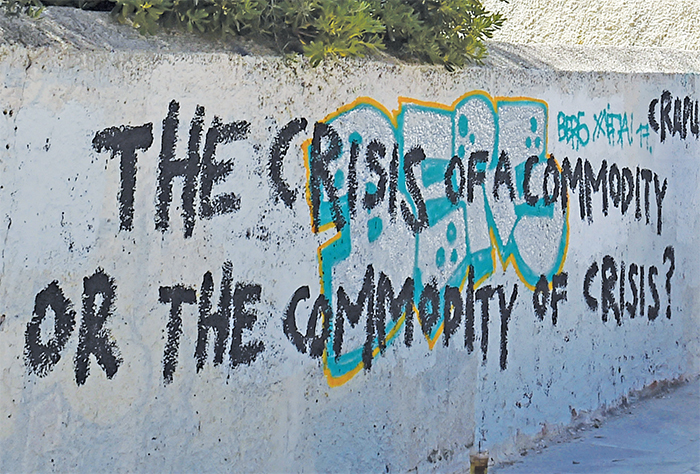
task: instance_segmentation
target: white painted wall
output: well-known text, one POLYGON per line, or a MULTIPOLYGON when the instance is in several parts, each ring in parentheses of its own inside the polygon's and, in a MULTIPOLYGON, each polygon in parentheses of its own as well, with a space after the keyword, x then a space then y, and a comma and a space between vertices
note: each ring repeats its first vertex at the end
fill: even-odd
POLYGON ((700 33, 697 26, 700 21, 700 2, 696 0, 659 0, 655 1, 633 0, 594 1, 576 0, 530 0, 526 2, 518 1, 484 0, 483 5, 490 11, 503 13, 507 19, 502 29, 494 34, 494 40, 512 43, 540 43, 566 45, 637 47, 652 47, 687 50, 700 50, 700 33))
MULTIPOLYGON (((344 63, 317 70, 272 59, 219 54, 88 53, 3 47, 0 134, 0 315, 0 470, 5 471, 321 471, 447 471, 464 467, 475 444, 503 452, 523 435, 535 435, 546 424, 568 423, 573 413, 618 403, 625 394, 655 381, 700 374, 698 321, 699 143, 696 133, 643 136, 652 100, 658 122, 663 92, 698 103, 698 75, 579 73, 472 68, 453 75, 436 68, 393 66, 374 62, 344 63), (358 142, 357 209, 340 241, 351 251, 332 266, 331 253, 321 252, 335 311, 338 285, 355 299, 368 266, 389 276, 395 290, 419 270, 426 285, 433 279, 437 288, 466 278, 465 258, 486 271, 477 286, 485 292, 502 286, 506 305, 517 287, 503 359, 498 291, 490 298, 486 342, 480 301, 474 303, 474 348, 466 350, 464 316, 446 348, 440 322, 432 329, 433 349, 413 314, 413 344, 407 348, 402 318, 384 354, 373 357, 371 370, 358 369, 352 354, 334 361, 328 340, 325 360, 299 351, 284 332, 285 311, 297 289, 308 286, 310 298, 297 307, 296 323, 304 333, 312 305, 321 291, 319 249, 338 236, 333 226, 314 234, 307 181, 325 168, 305 167, 304 142, 314 137, 314 123, 327 120, 343 141, 342 154, 330 169, 343 197, 347 196, 352 136, 358 142), (233 159, 232 172, 213 188, 213 196, 233 192, 241 199, 238 210, 206 219, 199 216, 201 189, 198 179, 193 234, 185 238, 182 211, 183 180, 175 178, 167 231, 155 228, 164 124, 172 100, 180 104, 175 157, 184 160, 195 108, 204 107, 202 145, 215 116, 225 123, 246 121, 246 138, 217 146, 214 162, 233 159), (634 196, 625 214, 610 200, 606 216, 600 191, 592 194, 590 220, 580 218, 578 191, 572 192, 567 215, 558 203, 536 209, 524 202, 522 171, 515 172, 513 201, 504 183, 493 198, 495 159, 506 150, 514 170, 534 154, 541 162, 531 173, 531 192, 541 194, 546 155, 589 164, 596 174, 602 165, 651 170, 648 224, 643 183, 637 220, 634 196), (256 313, 256 320, 242 330, 241 344, 263 343, 265 349, 249 364, 231 365, 229 336, 221 365, 213 364, 210 331, 207 361, 198 373, 195 356, 205 273, 213 275, 212 312, 218 308, 224 261, 232 262, 232 292, 238 283, 260 285, 260 299, 237 310, 256 313), (377 159, 388 180, 394 142, 401 156, 420 145, 429 159, 413 168, 422 197, 436 199, 429 226, 413 236, 400 209, 410 188, 401 164, 394 221, 389 210, 390 185, 380 205, 367 212, 361 196, 378 192, 380 171, 368 168, 365 151, 374 138, 385 145, 386 155, 377 159), (75 378, 81 328, 95 311, 83 298, 85 280, 100 269, 115 281, 115 298, 104 327, 122 362, 111 379, 89 353, 89 375, 80 386, 75 378), (647 278, 652 265, 660 312, 655 320, 624 312, 618 325, 612 311, 603 322, 601 290, 604 258, 645 267, 645 306, 656 304, 647 278), (151 124, 152 144, 137 151, 132 229, 120 228, 120 159, 92 144, 103 129, 151 124), (55 364, 27 355, 27 348, 58 340, 50 309, 32 340, 36 297, 54 281, 72 303, 75 323, 55 364), (455 209, 445 205, 444 165, 465 146, 462 164, 468 177, 470 152, 489 150, 483 188, 475 169, 474 201, 461 196, 455 209), (170 304, 159 302, 162 287, 189 287, 198 304, 182 304, 181 329, 172 384, 163 378, 170 304), (289 208, 278 198, 269 173, 270 152, 279 130, 295 118, 305 118, 308 126, 291 140, 281 174, 295 197, 289 208), (532 289, 540 272, 551 278, 559 269, 567 275, 566 299, 559 302, 558 322, 553 325, 551 303, 540 321, 535 314, 532 289), (584 299, 584 278, 594 261, 600 267, 589 288, 599 307, 593 312, 584 299), (563 116, 577 116, 582 143, 567 139, 563 116), (659 234, 654 177, 667 188, 662 200, 663 226, 659 234), (509 242, 517 244, 520 272, 503 263, 509 242), (665 286, 670 261, 663 261, 667 246, 675 249, 670 302, 665 286), (404 102, 396 125, 388 116, 404 102), (434 220, 440 206, 453 214, 434 220), (334 369, 340 378, 329 378, 323 367, 334 369), (618 133, 625 116, 630 133, 618 133), (489 227, 484 198, 493 218, 489 227), (379 217, 383 231, 375 238, 379 217)), ((346 328, 343 351, 361 348, 365 340, 366 310, 356 328, 346 328)), ((610 290, 619 303, 619 285, 610 290)), ((624 293, 631 301, 629 278, 624 293)))

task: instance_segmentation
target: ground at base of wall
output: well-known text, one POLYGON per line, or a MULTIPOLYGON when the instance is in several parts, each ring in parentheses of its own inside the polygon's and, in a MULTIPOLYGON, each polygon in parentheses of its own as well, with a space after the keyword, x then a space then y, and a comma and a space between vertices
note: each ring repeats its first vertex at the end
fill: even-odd
POLYGON ((700 473, 700 378, 696 377, 688 381, 660 385, 641 392, 625 404, 603 416, 597 415, 590 418, 590 424, 570 428, 562 437, 540 441, 539 447, 523 452, 519 460, 514 458, 496 465, 490 471, 497 474, 552 473, 628 473, 645 472, 682 474, 700 473))

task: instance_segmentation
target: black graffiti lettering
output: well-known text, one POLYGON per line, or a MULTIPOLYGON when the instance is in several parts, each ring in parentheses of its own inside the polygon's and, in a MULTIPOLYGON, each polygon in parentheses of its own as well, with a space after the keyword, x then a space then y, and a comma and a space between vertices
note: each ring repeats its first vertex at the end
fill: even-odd
POLYGON ((542 321, 546 313, 546 309, 549 302, 550 293, 549 290, 549 285, 545 275, 541 275, 536 285, 535 290, 533 293, 533 306, 538 320, 542 321))
POLYGON ((341 230, 346 224, 340 205, 336 187, 327 167, 340 156, 341 148, 341 140, 337 132, 329 125, 322 122, 317 122, 314 127, 314 133, 310 153, 310 188, 313 228, 314 232, 318 232, 320 225, 321 186, 322 186, 331 203, 331 211, 336 229, 341 230), (323 143, 328 143, 324 149, 323 143))
POLYGON ((659 102, 658 98, 653 99, 650 103, 648 117, 651 128, 658 134, 660 130, 660 141, 664 143, 669 133, 672 138, 678 135, 681 140, 686 140, 690 132, 696 139, 700 137, 699 116, 699 100, 693 101, 690 96, 673 98, 669 90, 664 90, 661 95, 660 100, 659 113, 659 121, 656 120, 656 106, 659 102), (673 107, 673 117, 671 120, 671 110, 673 107))
POLYGON ((434 283, 428 283, 423 289, 420 296, 418 308, 421 320, 421 328, 424 334, 428 337, 430 337, 433 329, 436 325, 440 317, 439 305, 440 301, 438 289, 434 283))
POLYGON ((648 112, 648 121, 650 126, 655 132, 659 132, 659 123, 655 120, 656 112, 656 107, 659 101, 659 98, 655 98, 650 101, 648 112))
POLYGON ((560 188, 561 186, 559 169, 555 160, 551 155, 547 160, 547 164, 545 170, 543 182, 543 197, 545 206, 549 206, 554 203, 559 199, 560 188), (553 186, 551 192, 548 183, 553 180, 553 186))
POLYGON ((444 294, 444 298, 443 318, 444 316, 443 344, 445 347, 449 347, 449 342, 451 338, 456 332, 461 322, 463 311, 463 303, 459 288, 453 287, 449 285, 445 287, 444 294))
POLYGON ((620 189, 621 213, 624 215, 627 211, 634 196, 635 192, 634 181, 634 177, 631 170, 626 167, 622 169, 622 175, 620 183, 620 189))
POLYGON ((559 307, 559 302, 563 301, 567 301, 567 293, 566 289, 568 282, 568 274, 564 272, 553 275, 552 280, 551 305, 552 309, 552 323, 555 327, 558 321, 559 307))
POLYGON ((292 344, 296 347, 299 352, 303 354, 307 352, 305 337, 299 331, 296 322, 296 310, 300 301, 307 300, 310 296, 309 286, 302 286, 296 290, 285 310, 285 316, 283 320, 283 331, 292 344))
POLYGON ((85 277, 83 283, 84 288, 82 303, 82 320, 79 332, 79 339, 75 361, 75 377, 78 385, 84 385, 89 374, 89 358, 92 353, 95 357, 98 364, 105 372, 108 379, 112 379, 116 374, 122 362, 116 344, 111 338, 110 332, 105 326, 106 321, 112 316, 112 309, 116 291, 115 281, 99 267, 96 272, 89 277, 85 277), (97 294, 102 296, 101 303, 97 311, 95 307, 97 294))
POLYGON ((74 329, 75 323, 75 312, 72 307, 72 303, 65 296, 57 281, 54 281, 36 295, 32 320, 27 325, 25 336, 25 360, 29 373, 33 373, 41 377, 47 376, 61 358, 61 353, 74 329), (47 308, 53 310, 53 335, 46 341, 42 341, 41 334, 41 325, 47 317, 47 308))
MULTIPOLYGON (((390 313, 392 321, 396 322, 403 314, 405 317, 404 342, 407 347, 412 346, 413 332, 413 301, 415 284, 413 278, 407 278, 404 283, 398 295, 394 298, 393 287, 390 278, 381 271, 377 287, 376 302, 376 309, 375 314, 378 320, 386 321, 387 306, 390 313)), ((380 340, 380 349, 384 342, 380 340)))
POLYGON ((692 103, 691 97, 687 96, 684 98, 683 113, 683 121, 682 134, 681 138, 683 139, 687 138, 688 126, 690 123, 690 129, 691 133, 698 137, 698 101, 695 101, 695 114, 693 114, 692 103))
MULTIPOLYGON (((371 370, 372 362, 374 355, 374 340, 376 339, 381 354, 384 354, 386 349, 386 311, 378 311, 380 302, 376 301, 376 307, 368 314, 366 322, 366 337, 363 349, 363 365, 366 370, 371 370)), ((383 276, 388 282, 388 278, 384 273, 380 273, 380 282, 383 276)))
POLYGON ((276 199, 281 199, 286 206, 291 209, 297 197, 297 190, 292 190, 283 178, 283 159, 287 155, 292 139, 302 131, 305 131, 308 123, 305 118, 298 118, 290 121, 280 130, 274 140, 270 150, 268 165, 268 171, 274 195, 276 199))
POLYGON ((662 228, 662 203, 666 193, 668 181, 664 178, 663 185, 664 186, 660 186, 659 181, 658 175, 654 173, 654 187, 656 200, 657 210, 657 234, 661 236, 662 228))
POLYGON ((629 267, 628 274, 628 280, 630 284, 630 288, 632 292, 633 298, 631 303, 627 302, 626 307, 631 319, 635 318, 637 309, 638 301, 638 290, 635 277, 638 273, 638 266, 632 262, 629 267))
POLYGON ((518 293, 518 284, 514 285, 508 304, 506 301, 506 296, 504 287, 501 285, 497 287, 497 290, 499 298, 500 322, 500 370, 505 370, 507 365, 507 348, 508 326, 512 312, 518 293))
MULTIPOLYGON (((602 213, 607 217, 609 210, 608 201, 612 201, 613 207, 620 209, 622 216, 627 213, 633 198, 635 198, 635 220, 641 220, 643 205, 646 225, 651 224, 651 209, 650 190, 653 182, 656 199, 654 203, 657 211, 656 222, 657 234, 661 234, 663 203, 668 187, 668 179, 662 179, 650 169, 636 167, 636 177, 632 170, 626 167, 620 169, 617 164, 613 163, 609 166, 606 160, 602 160, 601 166, 596 173, 590 162, 579 158, 573 171, 569 160, 565 157, 561 172, 561 202, 565 212, 569 197, 569 186, 573 191, 578 187, 579 201, 579 210, 581 219, 593 223, 593 212, 592 197, 593 193, 600 193, 602 202, 602 213), (642 193, 645 197, 642 203, 642 193)), ((552 203, 557 196, 557 179, 556 162, 548 162, 544 182, 545 204, 552 203), (552 176, 554 190, 550 192, 547 188, 548 176, 552 176)), ((524 180, 523 189, 527 187, 524 180)))
POLYGON ((515 198, 515 193, 511 173, 511 166, 508 154, 504 151, 502 151, 499 157, 494 177, 493 195, 495 200, 499 200, 499 188, 504 184, 507 186, 510 200, 513 201, 515 198))
POLYGON ((652 171, 648 169, 641 169, 641 177, 645 184, 644 189, 644 207, 646 220, 646 224, 649 224, 650 220, 650 204, 649 200, 650 192, 650 185, 652 181, 653 177, 652 171))
POLYGON ((649 305, 647 313, 648 319, 651 321, 655 320, 658 316, 660 309, 660 300, 656 284, 654 277, 658 275, 658 271, 657 267, 653 265, 649 267, 648 276, 648 280, 649 288, 651 292, 654 305, 649 305))
POLYGON ((565 212, 568 207, 569 191, 568 193, 569 187, 572 191, 578 188, 579 200, 579 210, 582 221, 586 215, 586 204, 584 187, 583 166, 581 158, 578 158, 573 173, 568 157, 565 157, 562 164, 561 202, 562 208, 562 212, 565 212))
POLYGON ((304 354, 308 352, 312 358, 319 358, 323 353, 325 345, 330 333, 330 321, 332 318, 332 312, 328 301, 325 295, 321 294, 317 297, 308 321, 305 336, 298 331, 295 317, 296 309, 300 301, 308 299, 310 295, 308 286, 303 286, 296 290, 292 298, 285 311, 285 317, 283 321, 283 329, 286 336, 290 340, 300 353, 304 354), (321 334, 317 335, 318 318, 323 317, 321 334))
POLYGON ((610 199, 611 199, 613 206, 617 208, 620 207, 622 192, 622 187, 620 171, 616 163, 612 163, 609 169, 608 175, 610 199))
POLYGON ((663 91, 661 96, 660 113, 660 121, 661 129, 660 138, 661 142, 665 141, 667 132, 673 132, 673 125, 670 117, 670 113, 672 105, 671 93, 667 90, 663 91))
POLYGON ((690 119, 690 128, 691 132, 697 140, 700 136, 700 117, 699 102, 697 99, 694 104, 694 114, 692 113, 691 108, 692 104, 688 96, 685 103, 689 111, 690 119))
POLYGON ((638 167, 636 168, 635 195, 635 219, 640 220, 642 216, 641 211, 640 196, 641 198, 640 188, 641 190, 640 183, 640 168, 638 167))
POLYGON ((546 315, 548 306, 551 306, 552 316, 552 324, 556 326, 559 314, 559 302, 567 300, 568 296, 566 289, 568 282, 568 273, 559 273, 552 276, 551 291, 548 280, 544 274, 540 276, 533 292, 533 306, 536 316, 539 321, 543 321, 546 315))
POLYGON ((674 118, 673 131, 672 135, 680 134, 682 139, 686 139, 686 133, 685 133, 682 121, 682 102, 680 98, 676 98, 674 102, 674 118))
POLYGON ((640 274, 639 283, 639 303, 640 315, 644 317, 645 311, 645 296, 644 283, 645 285, 644 276, 644 267, 642 264, 639 268, 639 276, 640 274))
POLYGON ((369 169, 380 178, 376 186, 376 191, 372 193, 366 192, 363 199, 363 207, 369 210, 374 209, 377 205, 383 201, 386 192, 387 180, 387 175, 386 171, 379 162, 379 158, 385 159, 386 153, 386 149, 384 145, 376 140, 372 140, 367 147, 366 158, 369 169))
POLYGON ((351 143, 348 176, 348 185, 347 196, 350 216, 355 218, 356 212, 356 206, 358 186, 357 173, 357 163, 359 156, 359 143, 353 139, 351 143))
POLYGON ((179 123, 179 103, 172 101, 169 106, 169 111, 163 122, 163 129, 161 149, 159 161, 158 184, 155 225, 157 230, 164 232, 169 228, 169 207, 172 200, 172 185, 175 177, 182 177, 184 181, 182 193, 182 213, 184 224, 184 234, 186 238, 191 237, 195 222, 195 210, 196 180, 200 166, 200 156, 199 152, 204 116, 204 108, 198 105, 191 123, 187 159, 175 159, 175 148, 179 123))
POLYGON ((608 216, 607 171, 607 161, 603 160, 599 171, 596 178, 594 177, 594 173, 589 161, 587 159, 584 166, 585 172, 585 183, 586 205, 587 214, 589 223, 593 221, 592 212, 592 192, 601 192, 602 198, 602 210, 604 215, 608 216))
POLYGON ((251 341, 243 344, 243 331, 252 329, 254 324, 257 320, 257 312, 248 306, 260 302, 261 286, 257 284, 241 283, 236 283, 233 298, 233 323, 231 333, 231 344, 229 352, 230 362, 230 366, 234 368, 242 364, 250 365, 264 349, 264 343, 261 341, 251 341))
POLYGON ((394 144, 390 166, 389 200, 389 210, 391 222, 395 222, 396 214, 396 208, 398 180, 399 159, 398 144, 394 144))
POLYGON ((612 310, 613 313, 618 325, 621 325, 621 314, 613 292, 617 279, 617 269, 614 259, 607 254, 603 259, 601 275, 601 281, 602 285, 601 294, 602 318, 603 322, 607 322, 609 310, 612 310))
POLYGON ((348 296, 344 288, 340 286, 337 291, 337 305, 334 323, 334 336, 333 347, 336 359, 341 356, 344 333, 345 316, 353 329, 358 324, 364 308, 366 307, 368 318, 372 318, 374 310, 374 270, 372 265, 368 265, 363 281, 362 287, 358 293, 356 300, 353 303, 348 296))
POLYGON ((487 151, 477 151, 471 153, 468 160, 467 173, 467 199, 468 203, 472 203, 474 199, 474 190, 475 186, 482 185, 484 184, 486 175, 484 170, 477 170, 477 165, 484 165, 488 162, 489 154, 487 151))
POLYGON ((673 98, 669 90, 664 90, 661 95, 659 103, 659 98, 654 98, 649 105, 648 117, 650 128, 660 135, 660 141, 663 143, 669 135, 674 138, 677 134, 681 140, 687 140, 689 133, 699 139, 698 114, 698 100, 693 101, 690 96, 673 98), (659 120, 656 119, 657 113, 657 105, 659 105, 659 120), (673 116, 671 119, 671 109, 673 109, 673 116))
POLYGON ((404 220, 413 233, 417 234, 429 226, 429 222, 426 205, 419 188, 412 168, 426 159, 426 155, 421 147, 415 147, 404 156, 404 164, 403 169, 406 181, 406 187, 417 209, 417 216, 413 215, 406 201, 401 200, 401 209, 404 220))
POLYGON ((250 124, 245 121, 240 121, 223 124, 215 115, 211 126, 207 132, 202 157, 200 183, 200 217, 209 219, 216 215, 231 213, 240 209, 240 197, 233 193, 227 193, 211 197, 213 184, 221 182, 233 171, 233 160, 215 161, 214 156, 218 144, 225 144, 246 139, 248 135, 250 124))
POLYGON ((207 359, 207 346, 209 330, 213 330, 215 335, 213 364, 216 366, 222 363, 225 349, 225 344, 229 335, 231 312, 232 290, 232 273, 233 267, 232 263, 227 261, 222 266, 222 278, 218 308, 217 312, 211 313, 211 302, 214 286, 212 274, 208 271, 204 274, 199 305, 198 332, 197 342, 195 350, 196 368, 198 372, 203 369, 207 359))
POLYGON ((693 118, 692 101, 690 97, 686 96, 683 103, 683 123, 681 137, 683 139, 687 138, 688 126, 690 122, 691 133, 693 133, 693 118))
POLYGON ((538 200, 538 196, 531 194, 530 186, 530 182, 532 174, 532 170, 535 165, 539 163, 539 157, 536 155, 532 155, 526 160, 524 169, 523 186, 523 190, 524 198, 526 203, 531 206, 535 206, 538 200))
POLYGON ((191 237, 194 227, 195 215, 196 178, 200 168, 200 152, 199 154, 204 115, 204 107, 197 106, 194 116, 191 122, 187 156, 187 160, 180 160, 177 167, 173 166, 173 162, 167 162, 167 168, 159 168, 159 171, 167 169, 172 172, 166 184, 171 187, 173 177, 178 175, 183 176, 184 180, 182 195, 182 200, 184 228, 184 237, 191 237), (179 168, 178 172, 174 172, 175 168, 179 168))
POLYGON ((468 267, 467 283, 465 291, 465 336, 464 338, 466 350, 470 355, 474 349, 475 331, 475 291, 474 287, 475 283, 474 268, 471 264, 468 267))
POLYGON ((126 126, 107 128, 97 133, 92 141, 93 148, 98 152, 105 150, 111 151, 111 159, 120 156, 120 190, 117 197, 119 204, 120 230, 130 231, 133 229, 134 197, 136 182, 136 150, 147 150, 153 142, 152 123, 148 123, 138 127, 126 126))
POLYGON ((620 318, 623 318, 624 316, 626 306, 625 291, 625 281, 627 276, 625 268, 625 262, 621 261, 620 265, 619 280, 619 310, 620 318))
POLYGON ((674 273, 675 269, 675 254, 673 246, 667 246, 664 251, 663 258, 664 265, 668 259, 670 261, 670 265, 669 269, 666 274, 666 278, 665 287, 667 295, 668 300, 668 304, 666 310, 666 315, 667 319, 671 319, 671 279, 674 273))
POLYGON ((584 280, 584 285, 583 292, 584 298, 590 310, 596 311, 598 307, 598 301, 590 294, 590 290, 591 284, 593 280, 597 274, 599 269, 597 262, 594 261, 586 272, 584 280))
MULTIPOLYGON (((645 313, 650 321, 656 320, 661 310, 661 303, 656 278, 659 273, 658 266, 650 265, 645 277, 645 266, 632 263, 626 265, 624 261, 620 262, 619 268, 613 256, 607 255, 602 258, 601 275, 601 315, 603 323, 608 321, 608 314, 612 311, 618 326, 621 326, 626 311, 630 319, 634 319, 639 309, 639 315, 643 317, 645 313), (645 285, 647 285, 651 296, 652 304, 646 305, 646 296, 645 285), (626 298, 626 285, 628 281, 631 292, 631 299, 626 298), (616 287, 619 283, 619 301, 616 301, 616 287)), ((598 267, 597 263, 593 261, 586 274, 583 293, 590 310, 596 311, 598 307, 597 300, 590 295, 591 282, 597 273, 598 267)), ((671 267, 666 275, 667 292, 669 301, 669 308, 667 308, 667 318, 670 313, 670 279, 673 273, 673 249, 669 245, 664 252, 664 263, 671 259, 671 267)))
POLYGON ((446 196, 453 205, 456 205, 463 196, 465 191, 466 179, 464 165, 461 159, 455 155, 451 159, 446 170, 444 177, 445 188, 446 196), (454 183, 453 185, 455 171, 457 171, 458 183, 457 191, 454 190, 454 183))
POLYGON ((155 223, 156 229, 163 231, 167 230, 169 226, 169 205, 172 199, 172 178, 182 168, 174 158, 179 122, 179 103, 174 100, 169 103, 169 109, 165 119, 163 121, 163 127, 159 165, 157 200, 155 223))
POLYGON ((481 305, 481 340, 482 362, 486 361, 488 342, 489 305, 489 301, 497 290, 491 286, 485 286, 475 291, 475 299, 480 301, 481 305))
POLYGON ((321 358, 325 349, 326 342, 330 336, 330 322, 334 316, 329 302, 325 295, 320 294, 315 301, 309 321, 307 325, 307 331, 305 340, 308 348, 309 354, 312 358, 321 358), (321 327, 321 335, 317 334, 317 329, 319 318, 322 318, 321 327))
POLYGON ((173 381, 173 375, 176 369, 179 350, 179 343, 182 332, 182 304, 196 304, 196 294, 194 289, 180 285, 169 287, 159 287, 159 302, 165 304, 170 303, 170 309, 167 327, 167 340, 164 351, 163 362, 163 380, 166 385, 173 381))
MULTIPOLYGON (((287 306, 283 320, 283 331, 299 353, 319 357, 323 354, 330 336, 329 321, 334 320, 333 350, 336 360, 340 359, 345 342, 347 323, 352 328, 361 326, 362 317, 366 315, 365 336, 362 349, 362 363, 365 370, 371 370, 374 356, 385 352, 387 345, 387 323, 390 318, 397 325, 404 317, 404 327, 410 335, 406 340, 406 346, 410 347, 412 343, 412 323, 414 307, 414 281, 410 277, 405 280, 400 292, 396 296, 390 279, 384 272, 379 272, 376 287, 372 265, 368 265, 362 287, 353 301, 341 286, 336 292, 338 304, 334 318, 328 300, 322 294, 318 296, 304 335, 297 327, 296 314, 300 302, 311 297, 308 286, 298 287, 287 306), (317 335, 320 316, 324 318, 321 336, 317 335)), ((497 293, 500 315, 500 349, 499 365, 503 371, 507 368, 508 340, 508 328, 518 295, 518 284, 508 293, 503 285, 497 287, 487 286, 474 291, 474 268, 469 266, 466 298, 471 308, 470 315, 466 315, 465 334, 465 345, 469 353, 473 352, 474 334, 474 300, 481 301, 481 350, 484 363, 487 355, 488 343, 490 301, 497 293)), ((448 347, 451 340, 458 331, 465 310, 464 300, 458 287, 446 286, 441 293, 434 281, 424 286, 417 301, 417 313, 423 334, 430 339, 442 317, 443 321, 443 346, 448 347)), ((559 291, 567 286, 565 281, 557 283, 558 300, 566 300, 566 292, 559 291)))
POLYGON ((365 370, 371 370, 372 362, 374 355, 374 342, 376 337, 381 352, 383 353, 386 347, 386 314, 383 312, 380 314, 375 311, 376 307, 368 307, 366 323, 366 336, 362 354, 363 363, 365 370))

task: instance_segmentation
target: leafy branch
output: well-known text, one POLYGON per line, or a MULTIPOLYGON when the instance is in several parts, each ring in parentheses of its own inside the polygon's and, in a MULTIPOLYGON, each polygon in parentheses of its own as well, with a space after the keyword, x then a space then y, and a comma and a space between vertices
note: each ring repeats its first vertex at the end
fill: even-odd
POLYGON ((224 37, 243 36, 271 41, 284 53, 296 52, 305 54, 314 66, 328 58, 362 56, 383 51, 405 60, 444 65, 449 70, 464 67, 467 63, 482 62, 487 53, 484 41, 503 25, 504 19, 500 13, 491 13, 486 10, 480 0, 9 0, 0 0, 0 6, 9 14, 25 14, 38 18, 45 5, 69 5, 85 9, 112 6, 112 13, 120 23, 130 24, 144 34, 154 34, 162 28, 172 28, 224 37))

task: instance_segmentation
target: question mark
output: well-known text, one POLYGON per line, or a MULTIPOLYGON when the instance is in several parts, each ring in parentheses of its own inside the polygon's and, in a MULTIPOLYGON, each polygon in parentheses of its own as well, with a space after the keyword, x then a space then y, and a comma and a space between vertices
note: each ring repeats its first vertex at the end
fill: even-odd
POLYGON ((668 304, 666 312, 666 316, 669 320, 671 317, 671 277, 673 276, 675 269, 675 261, 674 248, 671 246, 667 246, 664 251, 663 258, 664 264, 668 259, 671 262, 670 267, 666 274, 666 282, 665 286, 668 297, 668 304))

